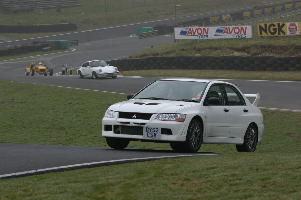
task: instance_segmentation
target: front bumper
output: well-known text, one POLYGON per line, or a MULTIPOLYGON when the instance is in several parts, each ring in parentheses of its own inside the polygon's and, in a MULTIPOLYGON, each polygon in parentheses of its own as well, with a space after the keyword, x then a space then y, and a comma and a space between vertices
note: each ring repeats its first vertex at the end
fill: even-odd
POLYGON ((97 76, 100 77, 117 77, 117 73, 97 73, 97 76))
POLYGON ((185 122, 172 122, 168 121, 148 120, 131 119, 109 118, 103 118, 102 123, 102 136, 107 137, 126 138, 132 140, 144 140, 151 141, 174 142, 186 141, 186 127, 185 122), (161 128, 161 137, 158 139, 150 139, 143 136, 143 130, 142 132, 143 127, 161 128), (126 126, 126 128, 132 128, 138 130, 135 134, 131 133, 123 133, 117 134, 113 128, 117 126, 126 126), (108 130, 108 127, 112 128, 108 130), (171 131, 165 131, 169 129, 171 131))

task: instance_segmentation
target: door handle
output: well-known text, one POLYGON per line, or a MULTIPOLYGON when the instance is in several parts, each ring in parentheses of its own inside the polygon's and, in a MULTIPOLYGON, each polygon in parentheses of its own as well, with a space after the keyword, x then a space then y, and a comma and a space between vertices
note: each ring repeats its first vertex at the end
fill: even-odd
POLYGON ((229 112, 229 109, 225 108, 224 107, 224 112, 229 112))
POLYGON ((243 109, 243 112, 248 112, 248 110, 247 109, 243 109))

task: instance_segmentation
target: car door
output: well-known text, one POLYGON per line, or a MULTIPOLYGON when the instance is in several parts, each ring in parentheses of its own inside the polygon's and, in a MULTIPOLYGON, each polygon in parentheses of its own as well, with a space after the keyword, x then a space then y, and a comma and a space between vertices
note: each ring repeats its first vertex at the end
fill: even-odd
POLYGON ((86 73, 86 75, 91 76, 92 75, 93 67, 91 66, 91 62, 89 62, 91 61, 87 62, 86 73))
POLYGON ((88 74, 87 70, 87 66, 90 64, 87 62, 85 62, 82 66, 81 70, 82 74, 82 75, 86 76, 88 74))
POLYGON ((210 87, 210 88, 207 93, 206 96, 204 103, 205 116, 207 132, 207 136, 208 138, 213 137, 211 138, 215 137, 217 138, 215 139, 228 137, 230 123, 228 110, 229 111, 228 107, 226 105, 225 95, 221 84, 215 84, 210 87), (206 98, 207 100, 211 93, 212 94, 218 95, 219 101, 219 103, 212 105, 206 103, 206 98))
POLYGON ((249 111, 245 101, 241 93, 233 86, 225 83, 224 88, 226 96, 226 105, 228 106, 229 110, 228 115, 230 122, 230 131, 229 133, 230 137, 240 138, 244 136, 245 130, 248 125, 248 115, 249 111))

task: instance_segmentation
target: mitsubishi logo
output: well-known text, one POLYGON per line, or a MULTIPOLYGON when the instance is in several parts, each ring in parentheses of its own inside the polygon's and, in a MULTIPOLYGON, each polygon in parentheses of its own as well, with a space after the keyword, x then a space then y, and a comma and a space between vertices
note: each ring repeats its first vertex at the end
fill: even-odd
POLYGON ((138 118, 137 117, 135 113, 132 117, 134 119, 138 118))

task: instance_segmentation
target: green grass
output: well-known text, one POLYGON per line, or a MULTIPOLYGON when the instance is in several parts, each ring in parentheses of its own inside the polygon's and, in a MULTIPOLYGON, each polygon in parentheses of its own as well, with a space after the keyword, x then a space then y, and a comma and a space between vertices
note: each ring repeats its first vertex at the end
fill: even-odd
POLYGON ((157 56, 301 56, 301 37, 295 36, 291 37, 277 38, 263 38, 243 39, 239 40, 235 39, 204 40, 188 40, 183 40, 154 47, 134 54, 129 57, 135 58, 139 58, 157 56))
MULTIPOLYGON (((78 25, 80 30, 96 28, 123 24, 158 19, 169 17, 174 17, 175 4, 180 4, 181 6, 177 8, 177 16, 216 12, 231 9, 248 8, 255 5, 261 5, 265 3, 260 0, 245 0, 243 1, 231 0, 181 0, 114 0, 81 0, 78 2, 82 5, 78 7, 63 9, 59 13, 55 9, 38 12, 8 14, 2 13, 0 15, 0 24, 43 24, 66 23, 74 23, 78 25)), ((27 34, 6 34, 4 35, 10 38, 23 38, 27 36, 27 34)), ((45 34, 28 34, 28 36, 39 36, 45 34)), ((278 2, 287 2, 291 0, 278 0, 278 2)))
POLYGON ((125 71, 122 72, 123 75, 133 76, 154 77, 183 77, 216 79, 232 79, 261 80, 266 80, 297 81, 301 81, 301 71, 250 71, 228 70, 183 70, 185 69, 178 70, 174 70, 147 70, 125 71))
MULTIPOLYGON (((53 173, 29 177, 0 180, 0 200, 20 199, 24 200, 35 199, 81 199, 120 199, 124 200, 141 199, 188 199, 223 199, 227 200, 240 199, 244 200, 299 199, 301 195, 300 185, 301 179, 301 113, 264 111, 265 133, 263 140, 255 153, 236 153, 234 145, 203 145, 202 152, 218 152, 219 156, 214 156, 174 159, 170 159, 148 162, 124 164, 120 165, 53 173)), ((92 146, 104 146, 103 138, 99 136, 101 118, 107 106, 112 103, 125 99, 125 96, 121 95, 44 86, 0 81, 0 102, 1 108, 0 123, 0 142, 92 146), (84 123, 87 126, 79 126, 84 123)), ((169 149, 167 144, 135 143, 130 148, 169 149)))
POLYGON ((41 51, 31 52, 23 53, 18 55, 8 56, 0 56, 0 61, 11 59, 23 58, 24 57, 34 56, 48 54, 52 53, 56 53, 64 51, 67 51, 65 50, 53 50, 49 51, 41 51))
POLYGON ((0 83, 1 88, 0 93, 0 104, 2 108, 0 118, 1 123, 0 128, 1 132, 0 137, 0 142, 29 143, 67 145, 97 146, 104 145, 103 141, 99 136, 101 119, 107 107, 113 103, 126 98, 116 94, 105 94, 98 92, 92 92, 79 91, 72 89, 62 89, 54 87, 28 84, 1 82, 0 83))

